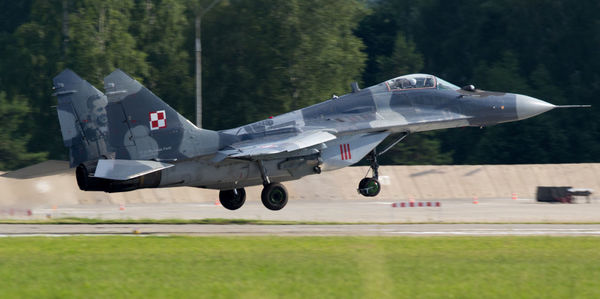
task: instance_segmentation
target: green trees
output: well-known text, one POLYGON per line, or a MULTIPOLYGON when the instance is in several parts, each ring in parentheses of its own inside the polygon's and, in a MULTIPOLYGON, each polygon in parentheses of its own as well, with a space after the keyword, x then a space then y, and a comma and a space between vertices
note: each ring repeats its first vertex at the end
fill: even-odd
POLYGON ((146 1, 136 1, 131 10, 132 21, 129 33, 134 37, 137 49, 145 55, 146 72, 140 74, 140 80, 150 89, 191 121, 195 121, 194 83, 193 76, 193 47, 186 45, 187 39, 191 40, 193 32, 190 23, 186 16, 186 6, 182 1, 172 0, 150 0, 146 1))
POLYGON ((51 96, 52 91, 51 78, 64 68, 68 66, 102 90, 102 78, 115 68, 119 67, 134 75, 143 75, 148 73, 148 67, 145 58, 146 54, 136 49, 136 41, 130 33, 130 11, 133 7, 133 1, 125 0, 96 1, 88 0, 65 0, 61 2, 42 0, 32 2, 29 21, 17 27, 12 35, 12 41, 9 45, 8 53, 0 63, 3 67, 1 88, 5 89, 9 95, 21 95, 27 99, 31 106, 31 112, 26 115, 28 128, 32 135, 27 147, 31 151, 48 151, 51 158, 66 159, 66 152, 63 146, 55 109, 56 99, 51 96))
POLYGON ((319 102, 331 97, 333 93, 341 94, 348 91, 350 82, 359 81, 365 58, 362 52, 362 42, 351 33, 365 12, 363 5, 355 0, 322 1, 310 0, 260 1, 230 1, 213 9, 204 19, 203 52, 207 58, 204 70, 205 128, 222 129, 254 121, 319 102))
POLYGON ((2 124, 2 128, 0 131, 0 158, 0 169, 11 169, 25 166, 29 164, 36 163, 45 160, 47 156, 46 152, 34 153, 27 152, 26 145, 32 136, 20 128, 23 123, 22 119, 30 112, 27 101, 22 98, 16 98, 11 100, 7 99, 5 92, 0 92, 0 121, 2 124))
MULTIPOLYGON (((414 72, 432 73, 459 85, 474 84, 479 88, 523 93, 557 104, 600 104, 600 22, 596 15, 600 8, 600 2, 591 0, 522 1, 514 0, 485 1, 465 0, 452 3, 440 0, 415 1, 401 0, 362 1, 358 0, 319 1, 315 0, 223 0, 202 18, 204 126, 211 129, 225 129, 303 107, 347 92, 353 80, 368 86, 396 76, 414 72)), ((195 113, 194 58, 194 10, 200 1, 156 0, 29 0, 0 3, 0 79, 2 123, 10 122, 12 127, 3 128, 0 156, 0 168, 18 167, 42 158, 65 159, 67 151, 63 148, 51 87, 51 78, 65 67, 70 67, 101 90, 103 77, 117 67, 131 74, 193 122, 195 113)), ((404 164, 580 162, 597 161, 600 156, 600 119, 593 116, 595 110, 560 110, 528 120, 484 129, 469 128, 411 135, 386 156, 383 162, 404 164)))
MULTIPOLYGON (((195 106, 193 74, 193 30, 195 1, 157 0, 113 0, 105 1, 83 0, 36 0, 7 6, 7 18, 21 23, 2 22, 0 38, 7 45, 0 60, 0 90, 6 90, 8 97, 18 96, 28 100, 29 112, 21 115, 23 130, 31 133, 25 152, 48 151, 50 158, 65 159, 67 151, 63 148, 54 106, 56 101, 51 95, 51 78, 68 66, 102 91, 102 78, 115 68, 120 68, 137 78, 189 119, 194 120, 195 106)), ((203 26, 204 58, 205 128, 223 129, 282 113, 327 99, 334 93, 342 94, 349 90, 349 82, 360 79, 365 59, 362 42, 352 32, 366 12, 365 5, 357 0, 341 0, 324 3, 317 1, 232 1, 221 2, 205 18, 203 26)))
MULTIPOLYGON (((523 1, 513 0, 485 1, 467 0, 451 3, 439 0, 424 1, 382 0, 373 3, 373 13, 362 21, 357 33, 365 42, 369 58, 364 80, 374 84, 375 73, 383 71, 378 65, 382 55, 392 58, 390 48, 394 37, 399 33, 414 42, 414 51, 424 57, 423 72, 435 74, 458 85, 475 84, 478 88, 527 94, 557 104, 600 104, 597 95, 600 91, 600 25, 596 13, 600 8, 600 2, 588 0, 573 2, 565 1, 523 1)), ((594 117, 594 108, 586 110, 566 110, 554 111, 532 119, 483 129, 467 128, 436 133, 436 139, 441 140, 441 155, 451 154, 453 163, 537 163, 598 161, 600 140, 600 119, 594 117)), ((435 157, 431 157, 430 163, 435 161, 435 157)))

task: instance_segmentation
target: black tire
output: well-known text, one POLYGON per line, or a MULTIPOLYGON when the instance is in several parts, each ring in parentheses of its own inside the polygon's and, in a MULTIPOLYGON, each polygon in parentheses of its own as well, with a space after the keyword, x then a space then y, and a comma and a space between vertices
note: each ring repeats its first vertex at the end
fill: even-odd
POLYGON ((360 181, 359 185, 358 190, 361 195, 368 197, 372 197, 376 196, 380 193, 381 189, 381 186, 377 179, 373 178, 364 178, 360 181))
POLYGON ((237 196, 233 190, 221 190, 219 194, 219 200, 222 206, 230 210, 236 210, 243 206, 245 202, 246 197, 246 193, 244 188, 237 189, 237 196))
POLYGON ((286 188, 282 184, 278 183, 272 183, 265 186, 261 194, 261 198, 264 206, 271 210, 279 210, 283 208, 287 204, 288 198, 288 194, 286 188))

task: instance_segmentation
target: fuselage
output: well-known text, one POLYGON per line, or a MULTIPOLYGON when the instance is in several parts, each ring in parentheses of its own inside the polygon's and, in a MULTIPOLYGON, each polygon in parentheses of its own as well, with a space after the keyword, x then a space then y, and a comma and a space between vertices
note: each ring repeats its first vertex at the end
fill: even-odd
MULTIPOLYGON (((225 146, 246 140, 270 138, 277 140, 303 132, 320 130, 331 133, 338 138, 316 146, 263 159, 264 167, 273 181, 283 181, 297 179, 306 175, 320 173, 320 169, 327 171, 355 164, 393 133, 409 133, 468 126, 486 126, 524 119, 544 112, 553 108, 551 104, 524 95, 459 88, 431 75, 416 74, 396 78, 377 85, 327 100, 317 104, 268 119, 232 129, 219 131, 222 140, 227 140, 225 146), (318 172, 314 166, 319 166, 318 172)), ((160 186, 187 185, 218 189, 229 189, 262 184, 261 173, 255 161, 240 159, 230 159, 214 164, 209 155, 177 162, 175 167, 163 171, 160 186)))

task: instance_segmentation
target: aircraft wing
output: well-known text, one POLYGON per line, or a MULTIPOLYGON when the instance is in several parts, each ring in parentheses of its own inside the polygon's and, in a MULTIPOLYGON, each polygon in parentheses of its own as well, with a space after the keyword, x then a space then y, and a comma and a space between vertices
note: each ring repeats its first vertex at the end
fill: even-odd
POLYGON ((126 180, 175 166, 172 164, 164 163, 160 162, 143 160, 119 160, 117 159, 113 160, 99 159, 94 176, 100 178, 116 180, 126 180))
POLYGON ((244 141, 232 144, 225 149, 218 152, 212 161, 219 162, 227 158, 250 158, 258 156, 272 155, 286 152, 290 152, 314 146, 335 139, 336 135, 323 131, 309 131, 295 135, 286 137, 272 136, 244 141))

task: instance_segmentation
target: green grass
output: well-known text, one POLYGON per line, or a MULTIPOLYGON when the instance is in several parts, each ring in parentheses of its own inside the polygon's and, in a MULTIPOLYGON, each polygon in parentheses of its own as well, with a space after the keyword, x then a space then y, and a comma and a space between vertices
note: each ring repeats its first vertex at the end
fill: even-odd
POLYGON ((427 298, 451 297, 462 298, 600 298, 600 238, 583 237, 321 237, 157 237, 110 236, 106 237, 17 237, 0 239, 0 298, 130 297, 177 298, 181 297, 204 298, 427 298))

